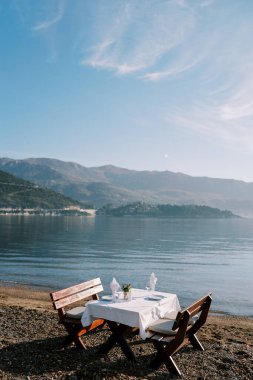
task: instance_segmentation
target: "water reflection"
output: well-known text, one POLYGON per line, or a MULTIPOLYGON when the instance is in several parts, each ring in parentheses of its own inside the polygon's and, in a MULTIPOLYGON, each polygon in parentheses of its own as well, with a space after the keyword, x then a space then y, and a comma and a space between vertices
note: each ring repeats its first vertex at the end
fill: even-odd
POLYGON ((93 218, 86 217, 22 216, 1 216, 0 221, 0 253, 1 279, 41 285, 53 288, 60 288, 95 277, 100 276, 106 290, 109 290, 109 283, 112 277, 116 276, 119 282, 130 282, 137 287, 144 287, 151 272, 155 272, 158 278, 158 289, 177 293, 183 304, 212 289, 214 296, 214 306, 229 312, 248 315, 252 313, 251 307, 253 302, 251 290, 253 286, 251 271, 253 259, 253 221, 244 219, 226 220, 204 220, 120 218, 101 217, 93 218))

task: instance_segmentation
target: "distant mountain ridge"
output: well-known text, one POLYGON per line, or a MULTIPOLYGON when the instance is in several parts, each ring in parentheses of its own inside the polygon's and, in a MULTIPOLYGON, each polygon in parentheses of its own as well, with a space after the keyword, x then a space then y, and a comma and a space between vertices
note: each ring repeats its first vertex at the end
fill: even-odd
POLYGON ((11 174, 4 172, 0 170, 0 208, 31 208, 54 209, 61 209, 72 206, 80 206, 80 203, 61 194, 57 193, 52 190, 41 187, 30 182, 17 177, 11 174))
POLYGON ((3 157, 0 161, 0 169, 54 190, 79 201, 92 204, 96 207, 101 207, 109 203, 117 206, 138 201, 154 204, 188 204, 203 205, 231 211, 242 216, 253 216, 253 184, 231 179, 221 179, 205 177, 195 177, 185 174, 166 171, 140 171, 121 168, 111 165, 88 168, 76 163, 46 158, 30 158, 22 160, 16 160, 3 157))

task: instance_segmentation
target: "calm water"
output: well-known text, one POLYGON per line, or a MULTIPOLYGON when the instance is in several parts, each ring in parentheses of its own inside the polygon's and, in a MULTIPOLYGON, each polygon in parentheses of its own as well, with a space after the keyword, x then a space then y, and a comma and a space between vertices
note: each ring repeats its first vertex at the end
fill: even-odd
POLYGON ((120 283, 131 282, 134 287, 144 288, 151 272, 155 272, 158 278, 157 289, 178 294, 181 305, 186 305, 210 289, 213 293, 213 309, 233 314, 253 316, 253 220, 249 219, 213 220, 145 218, 115 218, 102 216, 94 218, 82 217, 0 216, 0 281, 11 281, 57 289, 100 276, 107 292, 113 275, 120 283))

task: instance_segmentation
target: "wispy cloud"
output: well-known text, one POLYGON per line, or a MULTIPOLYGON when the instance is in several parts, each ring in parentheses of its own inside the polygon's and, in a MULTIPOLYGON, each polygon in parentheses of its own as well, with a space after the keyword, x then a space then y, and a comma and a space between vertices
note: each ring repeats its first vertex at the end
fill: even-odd
POLYGON ((171 67, 165 70, 156 71, 148 73, 143 75, 142 78, 151 81, 156 81, 161 80, 170 76, 174 76, 182 73, 187 70, 191 69, 199 63, 199 59, 195 59, 191 61, 192 62, 181 64, 175 64, 171 67))
MULTIPOLYGON (((219 107, 220 115, 223 120, 238 120, 253 116, 253 100, 252 96, 253 90, 253 80, 248 81, 240 83, 240 86, 234 92, 227 100, 226 102, 219 107)), ((253 124, 252 127, 253 130, 253 124)))
POLYGON ((172 111, 170 103, 168 106, 169 112, 168 120, 170 124, 175 126, 194 129, 196 133, 204 134, 226 147, 245 149, 253 154, 253 127, 252 123, 253 109, 253 81, 250 74, 253 68, 253 52, 251 38, 253 31, 252 21, 245 11, 240 8, 236 1, 227 4, 214 0, 193 1, 189 0, 153 1, 148 2, 136 2, 126 1, 120 5, 106 10, 102 7, 97 7, 99 22, 93 28, 93 40, 81 63, 102 70, 109 70, 118 75, 134 75, 137 79, 153 82, 163 82, 167 79, 177 79, 179 88, 183 89, 186 81, 189 87, 188 96, 183 91, 181 99, 177 97, 178 111, 172 111), (240 16, 238 10, 243 12, 240 16))
MULTIPOLYGON (((99 0, 88 2, 81 1, 70 2, 71 7, 66 8, 66 0, 50 0, 40 13, 39 22, 34 22, 33 31, 44 34, 49 39, 55 26, 60 24, 67 12, 68 40, 75 47, 81 65, 111 72, 119 76, 130 75, 140 81, 162 83, 169 79, 178 85, 177 109, 173 109, 170 102, 165 106, 169 113, 167 120, 170 124, 184 128, 192 128, 198 133, 204 134, 225 145, 240 146, 253 153, 253 127, 252 123, 253 109, 253 80, 251 76, 253 65, 253 54, 252 41, 253 28, 251 13, 247 9, 251 6, 232 0, 228 3, 217 0, 163 0, 135 1, 99 0)), ((169 96, 171 90, 167 87, 169 96)))
MULTIPOLYGON (((240 14, 235 3, 228 8, 219 8, 220 13, 214 10, 213 29, 212 34, 209 26, 203 28, 203 36, 206 42, 205 44, 193 42, 190 46, 203 46, 204 52, 195 58, 198 69, 192 77, 186 75, 186 70, 183 74, 179 83, 180 87, 183 80, 187 80, 190 91, 188 94, 181 93, 182 99, 177 98, 177 107, 167 107, 169 111, 166 119, 170 127, 192 129, 198 134, 206 136, 218 145, 245 153, 253 154, 253 102, 252 98, 253 88, 253 80, 251 75, 253 67, 253 51, 251 39, 253 27, 250 17, 247 12, 240 14), (229 22, 223 23, 226 18, 229 22)), ((163 79, 163 71, 151 73, 144 75, 150 80, 157 79, 163 79)), ((181 52, 182 61, 187 70, 194 67, 194 59, 188 59, 188 66, 181 52)), ((174 72, 169 68, 165 74, 174 77, 180 70, 181 64, 175 66, 174 72)), ((215 4, 208 1, 208 5, 215 4)))
POLYGON ((253 81, 241 84, 227 92, 223 93, 219 93, 223 99, 215 97, 205 98, 204 95, 202 100, 195 100, 194 103, 184 107, 178 107, 177 109, 171 110, 170 114, 166 117, 168 124, 178 128, 191 129, 195 131, 195 133, 205 135, 214 142, 224 147, 241 151, 253 154, 253 124, 252 120, 253 112, 253 103, 251 95, 253 92, 253 81))
POLYGON ((50 3, 50 9, 46 8, 45 12, 47 17, 43 20, 37 23, 32 29, 36 32, 46 31, 47 30, 55 25, 60 22, 64 15, 65 7, 65 1, 59 0, 61 1, 57 1, 56 6, 51 9, 53 4, 55 3, 50 3))
MULTIPOLYGON (((111 6, 109 12, 103 6, 96 8, 97 16, 100 22, 93 31, 95 41, 84 57, 81 64, 103 69, 115 71, 116 74, 142 73, 145 79, 149 79, 149 70, 157 65, 163 67, 161 71, 163 76, 169 71, 170 67, 164 68, 164 59, 168 61, 167 55, 184 42, 188 34, 191 34, 195 21, 194 11, 190 8, 183 6, 184 1, 165 1, 158 0, 146 2, 136 2, 126 1, 117 6, 111 6)), ((153 80, 156 75, 153 75, 151 79, 153 80)))
POLYGON ((55 26, 60 24, 67 12, 70 35, 74 29, 76 34, 72 36, 72 45, 79 49, 82 56, 80 60, 80 65, 89 66, 101 70, 109 70, 118 75, 136 74, 138 78, 148 81, 156 81, 182 74, 199 65, 205 57, 206 49, 205 36, 200 29, 199 23, 203 15, 201 14, 217 0, 160 0, 138 1, 127 0, 121 1, 110 0, 112 1, 97 0, 93 2, 84 2, 77 0, 69 5, 66 13, 67 0, 46 0, 32 7, 36 9, 36 21, 34 21, 32 29, 34 32, 48 34, 53 32, 55 26))

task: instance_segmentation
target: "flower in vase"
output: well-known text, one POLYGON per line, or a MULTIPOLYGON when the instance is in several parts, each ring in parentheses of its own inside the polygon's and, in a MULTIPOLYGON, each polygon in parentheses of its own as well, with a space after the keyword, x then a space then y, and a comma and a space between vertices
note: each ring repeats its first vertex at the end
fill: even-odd
POLYGON ((131 287, 132 287, 130 283, 128 284, 123 284, 122 286, 122 290, 124 293, 128 293, 131 289, 131 287))

